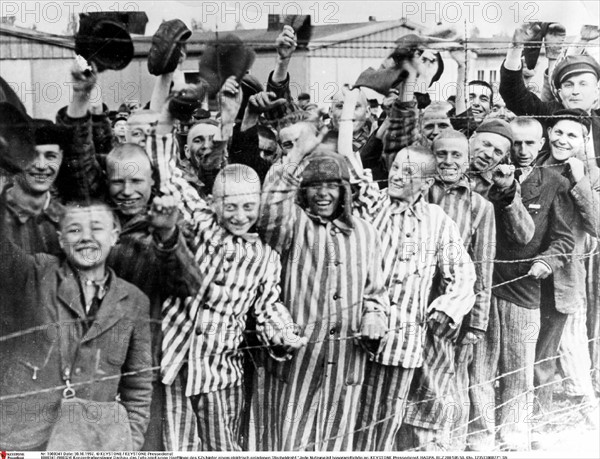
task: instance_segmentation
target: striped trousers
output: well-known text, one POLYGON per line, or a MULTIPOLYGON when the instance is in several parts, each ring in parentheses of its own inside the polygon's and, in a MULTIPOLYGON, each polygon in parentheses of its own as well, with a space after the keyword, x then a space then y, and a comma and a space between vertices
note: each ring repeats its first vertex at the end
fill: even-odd
POLYGON ((561 340, 559 350, 560 356, 559 360, 563 375, 566 379, 563 383, 566 394, 570 396, 595 396, 590 371, 592 366, 589 351, 586 322, 586 307, 579 308, 575 313, 569 315, 566 321, 561 340))
POLYGON ((177 376, 172 385, 165 385, 165 423, 163 431, 163 440, 166 451, 182 451, 187 452, 200 450, 200 440, 197 431, 197 427, 196 418, 189 398, 185 396, 186 377, 187 373, 185 366, 177 376))
POLYGON ((242 385, 239 385, 212 392, 195 395, 190 398, 197 419, 198 431, 203 451, 241 451, 240 442, 240 432, 241 420, 244 407, 244 391, 242 385))
POLYGON ((408 393, 414 376, 415 369, 381 365, 374 362, 367 362, 367 377, 362 389, 353 447, 354 451, 397 451, 399 447, 396 438, 402 422, 406 405, 408 393))
POLYGON ((455 407, 452 401, 452 394, 456 392, 455 387, 455 341, 460 329, 451 330, 448 337, 439 337, 428 330, 425 335, 423 365, 416 370, 408 396, 408 402, 405 412, 402 431, 410 435, 401 435, 405 440, 403 449, 417 449, 421 451, 439 450, 437 444, 448 447, 442 435, 443 431, 447 428, 455 407), (410 428, 414 428, 414 432, 410 432, 410 428))
POLYGON ((497 427, 499 442, 524 450, 530 450, 530 434, 529 423, 533 410, 534 366, 536 345, 540 323, 540 309, 527 309, 492 295, 490 308, 488 329, 484 338, 474 345, 473 366, 471 385, 472 400, 467 441, 467 448, 472 451, 488 451, 494 449, 494 441, 497 427), (499 372, 499 398, 500 404, 496 407, 495 378, 499 372))

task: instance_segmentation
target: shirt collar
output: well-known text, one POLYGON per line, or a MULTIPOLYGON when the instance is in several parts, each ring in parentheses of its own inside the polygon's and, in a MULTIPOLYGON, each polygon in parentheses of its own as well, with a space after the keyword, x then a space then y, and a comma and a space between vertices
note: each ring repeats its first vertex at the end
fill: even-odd
POLYGON ((391 200, 390 209, 392 215, 405 213, 406 212, 411 214, 417 218, 418 220, 422 220, 423 214, 423 208, 425 200, 422 194, 412 204, 408 204, 403 201, 397 200, 391 200))
POLYGON ((315 222, 319 223, 325 226, 330 223, 334 226, 339 229, 346 234, 350 234, 352 230, 350 226, 339 218, 334 219, 332 220, 324 218, 320 216, 314 214, 307 210, 306 209, 306 213, 311 220, 315 222))
POLYGON ((11 212, 15 215, 21 224, 25 224, 30 218, 43 214, 47 216, 53 222, 58 223, 60 216, 60 204, 53 198, 49 192, 46 193, 46 201, 41 211, 36 212, 35 210, 24 205, 16 200, 11 190, 15 189, 11 187, 5 190, 6 203, 11 212))
POLYGON ((435 183, 439 187, 445 191, 457 189, 463 189, 470 190, 470 184, 467 177, 464 174, 457 182, 451 183, 444 182, 441 178, 437 177, 435 183))

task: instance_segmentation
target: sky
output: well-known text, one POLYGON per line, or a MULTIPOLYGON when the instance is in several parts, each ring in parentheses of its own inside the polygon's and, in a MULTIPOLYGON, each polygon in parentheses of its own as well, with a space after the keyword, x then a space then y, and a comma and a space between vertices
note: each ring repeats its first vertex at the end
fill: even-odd
POLYGON ((62 35, 66 31, 70 13, 86 11, 145 11, 149 18, 145 35, 152 35, 162 20, 180 18, 190 27, 193 19, 204 24, 206 29, 232 30, 239 22, 247 29, 266 28, 268 14, 310 14, 314 25, 357 22, 366 22, 371 15, 379 21, 393 20, 405 17, 410 21, 430 27, 439 22, 469 31, 476 27, 480 30, 480 36, 487 37, 502 33, 512 33, 517 24, 529 21, 562 22, 567 28, 568 34, 576 34, 584 23, 599 25, 600 21, 600 2, 594 1, 392 1, 261 1, 118 1, 114 0, 82 1, 69 0, 40 2, 3 0, 0 4, 0 16, 16 15, 16 25, 30 27, 35 23, 38 30, 62 35))

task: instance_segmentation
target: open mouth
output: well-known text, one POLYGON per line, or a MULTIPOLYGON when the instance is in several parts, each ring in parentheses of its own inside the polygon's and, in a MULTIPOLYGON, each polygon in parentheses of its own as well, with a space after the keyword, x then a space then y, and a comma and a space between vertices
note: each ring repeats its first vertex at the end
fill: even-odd
POLYGON ((136 199, 127 199, 125 200, 118 200, 118 205, 121 207, 131 207, 135 206, 138 202, 140 200, 136 199))
POLYGON ((29 173, 29 175, 34 181, 39 182, 45 182, 49 180, 53 177, 53 173, 29 173))

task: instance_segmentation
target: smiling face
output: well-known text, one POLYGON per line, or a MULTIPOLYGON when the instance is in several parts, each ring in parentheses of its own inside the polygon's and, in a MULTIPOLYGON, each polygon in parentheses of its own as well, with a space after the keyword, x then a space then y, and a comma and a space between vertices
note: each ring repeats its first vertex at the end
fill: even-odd
POLYGON ((388 179, 388 194, 390 198, 411 204, 422 194, 427 191, 434 181, 433 174, 435 171, 435 160, 430 153, 424 154, 408 148, 403 148, 396 156, 390 168, 388 179))
POLYGON ((511 143, 509 139, 501 135, 489 132, 477 132, 470 138, 471 152, 472 157, 471 164, 471 168, 475 171, 482 172, 490 170, 495 167, 508 155, 511 143))
POLYGON ((558 91, 558 94, 565 108, 570 109, 582 109, 588 112, 595 107, 599 96, 599 82, 595 74, 589 72, 574 75, 563 81, 558 91))
POLYGON ((473 115, 476 121, 481 121, 489 113, 491 108, 492 92, 488 87, 478 84, 472 84, 468 86, 469 96, 468 109, 470 108, 473 115))
POLYGON ((551 148, 551 153, 555 160, 563 162, 573 156, 581 155, 585 150, 585 145, 587 141, 587 131, 583 125, 573 120, 560 120, 552 127, 548 129, 549 141, 551 148))
POLYGON ((88 207, 67 207, 65 214, 61 219, 59 235, 59 242, 72 266, 79 270, 87 271, 104 265, 112 247, 117 241, 118 233, 112 213, 105 205, 93 205, 88 207))
POLYGON ((53 144, 37 145, 35 148, 36 154, 35 158, 24 167, 24 171, 17 176, 17 182, 23 190, 30 194, 37 195, 46 193, 52 186, 57 176, 63 158, 63 154, 59 145, 53 144))
POLYGON ((260 207, 260 179, 254 170, 246 166, 230 165, 223 169, 216 177, 213 188, 212 207, 217 216, 219 223, 228 231, 234 235, 240 236, 246 234, 254 225, 258 219, 260 207))
POLYGON ((118 208, 118 212, 124 216, 129 217, 136 215, 145 211, 152 192, 152 186, 154 183, 152 179, 152 172, 150 162, 144 152, 136 148, 124 145, 123 150, 123 155, 117 155, 109 154, 107 161, 107 168, 110 198, 118 208))
POLYGON ((325 182, 312 183, 306 187, 306 198, 310 211, 315 215, 328 219, 332 218, 337 212, 341 197, 340 183, 337 181, 323 181, 325 182))
POLYGON ((436 158, 437 168, 437 172, 443 182, 450 183, 455 183, 462 177, 467 170, 469 165, 468 160, 468 140, 465 138, 442 138, 433 143, 433 151, 436 158))

